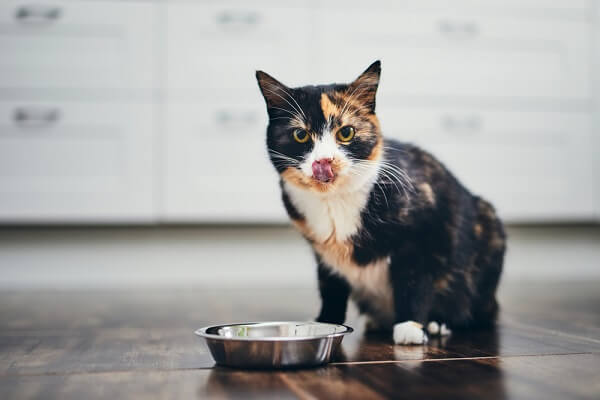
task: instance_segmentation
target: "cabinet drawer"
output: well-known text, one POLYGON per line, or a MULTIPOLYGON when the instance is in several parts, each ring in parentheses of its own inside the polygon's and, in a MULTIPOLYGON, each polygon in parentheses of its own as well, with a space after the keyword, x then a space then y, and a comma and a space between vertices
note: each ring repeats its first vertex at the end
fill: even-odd
POLYGON ((307 79, 309 44, 309 38, 312 27, 307 8, 302 8, 303 2, 296 2, 294 7, 277 6, 277 2, 268 3, 223 1, 218 3, 208 3, 168 4, 167 9, 167 87, 173 89, 198 89, 211 88, 218 89, 245 88, 256 89, 255 70, 259 69, 272 73, 286 83, 291 84, 305 83, 307 79))
POLYGON ((165 203, 166 219, 172 221, 250 221, 255 222, 284 221, 284 212, 280 197, 277 174, 268 159, 266 147, 266 112, 258 97, 247 102, 239 101, 214 101, 209 103, 180 105, 172 104, 167 105, 167 123, 166 196, 165 203))
POLYGON ((150 88, 155 86, 155 57, 154 48, 156 44, 154 20, 156 7, 151 3, 112 1, 40 1, 8 0, 0 4, 0 51, 3 55, 0 59, 0 88, 49 88, 53 89, 70 88, 115 88, 119 89, 138 88, 150 88))
MULTIPOLYGON (((498 15, 513 15, 523 18, 528 18, 532 17, 541 18, 565 19, 574 18, 584 19, 591 9, 591 2, 587 0, 452 0, 452 8, 448 7, 448 0, 407 0, 392 2, 385 0, 371 0, 368 5, 372 8, 381 8, 401 10, 445 10, 450 13, 460 13, 466 10, 482 14, 487 13, 498 15)), ((328 6, 365 9, 365 3, 361 0, 328 0, 328 6)))
POLYGON ((140 221, 151 220, 153 211, 153 151, 154 147, 153 118, 153 108, 149 105, 54 103, 29 102, 25 103, 0 102, 0 221, 9 222, 95 221, 128 220, 140 221))
POLYGON ((384 131, 388 136, 418 144, 438 157, 450 168, 469 189, 493 201, 503 215, 514 220, 575 219, 588 219, 593 216, 593 157, 591 115, 584 113, 527 112, 476 110, 453 108, 435 109, 401 108, 395 109, 382 107, 379 111, 384 131))
POLYGON ((331 51, 330 41, 317 41, 317 58, 323 68, 319 81, 335 81, 351 79, 374 60, 382 59, 383 71, 380 93, 380 99, 403 96, 511 98, 589 100, 591 96, 590 82, 591 66, 590 46, 591 26, 584 20, 502 17, 475 13, 464 10, 459 13, 447 11, 374 7, 366 9, 350 8, 324 8, 316 13, 316 21, 320 34, 326 37, 338 37, 340 28, 330 22, 334 16, 336 20, 363 21, 344 32, 344 40, 336 45, 336 51, 331 51))

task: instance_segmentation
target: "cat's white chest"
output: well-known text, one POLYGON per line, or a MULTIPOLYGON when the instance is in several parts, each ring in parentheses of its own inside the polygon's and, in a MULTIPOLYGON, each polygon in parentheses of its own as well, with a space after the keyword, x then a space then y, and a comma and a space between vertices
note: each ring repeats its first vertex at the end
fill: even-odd
POLYGON ((310 230, 313 239, 319 242, 323 242, 331 238, 341 242, 349 238, 359 230, 361 223, 361 213, 367 202, 369 193, 368 190, 360 190, 349 193, 341 193, 331 196, 322 196, 290 185, 286 185, 286 189, 293 204, 305 218, 306 227, 310 230))

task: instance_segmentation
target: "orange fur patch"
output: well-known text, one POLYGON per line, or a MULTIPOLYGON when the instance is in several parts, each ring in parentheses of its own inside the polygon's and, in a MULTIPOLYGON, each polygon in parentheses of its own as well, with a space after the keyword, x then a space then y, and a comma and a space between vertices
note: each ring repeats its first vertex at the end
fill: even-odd
POLYGON ((371 161, 376 161, 380 159, 382 155, 383 149, 383 141, 380 136, 379 138, 378 136, 378 141, 376 145, 373 148, 370 155, 366 158, 371 161))
POLYGON ((376 128, 377 132, 380 132, 380 124, 379 120, 375 114, 369 114, 367 117, 367 118, 376 128))
POLYGON ((438 291, 445 291, 449 290, 450 284, 453 279, 453 277, 449 274, 439 279, 434 282, 434 288, 438 291))
POLYGON ((324 241, 317 241, 311 231, 303 220, 292 220, 293 224, 300 232, 304 236, 312 242, 312 246, 328 265, 339 268, 352 267, 361 268, 357 265, 352 261, 353 244, 349 241, 340 241, 336 240, 336 235, 335 228, 329 237, 324 241))
POLYGON ((417 186, 424 200, 431 205, 435 205, 435 198, 434 193, 431 187, 428 183, 423 183, 417 186))
POLYGON ((481 224, 478 223, 474 225, 473 229, 474 233, 477 238, 481 237, 482 231, 483 233, 483 229, 481 225, 481 224))
POLYGON ((323 114, 326 120, 328 120, 331 118, 338 116, 340 110, 338 108, 330 99, 328 95, 326 93, 322 93, 321 96, 321 101, 320 101, 323 114))

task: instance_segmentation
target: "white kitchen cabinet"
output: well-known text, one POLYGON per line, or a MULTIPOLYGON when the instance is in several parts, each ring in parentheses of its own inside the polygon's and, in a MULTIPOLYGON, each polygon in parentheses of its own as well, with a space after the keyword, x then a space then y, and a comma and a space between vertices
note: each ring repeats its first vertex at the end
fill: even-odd
POLYGON ((148 104, 90 103, 0 101, 0 222, 22 222, 148 222, 154 219, 155 211, 153 183, 156 172, 154 161, 155 123, 153 106, 148 104))
POLYGON ((0 3, 0 153, 0 223, 177 222, 278 222, 287 220, 279 196, 278 177, 268 160, 265 143, 266 111, 253 72, 263 70, 290 86, 350 81, 377 58, 384 62, 377 106, 386 135, 417 142, 443 160, 471 190, 495 202, 502 215, 512 221, 592 220, 600 215, 600 198, 597 120, 594 108, 598 89, 594 72, 598 3, 586 0, 453 0, 451 8, 446 0, 381 0, 281 1, 149 0, 7 0, 0 3))
POLYGON ((168 89, 210 91, 217 90, 246 89, 251 92, 257 89, 254 74, 256 70, 265 70, 289 85, 306 84, 308 65, 315 60, 310 55, 310 33, 313 28, 305 2, 286 3, 282 2, 249 2, 228 0, 219 2, 171 3, 167 5, 167 30, 166 85, 168 89))
POLYGON ((277 175, 268 158, 266 146, 266 113, 262 98, 258 93, 252 98, 239 99, 220 98, 194 104, 168 104, 166 115, 166 141, 164 217, 171 222, 275 222, 284 221, 284 211, 281 203, 277 175))
POLYGON ((0 5, 0 89, 135 89, 156 87, 156 68, 155 5, 151 2, 38 0, 33 2, 24 0, 8 0, 0 5))
POLYGON ((382 106, 379 111, 383 129, 387 136, 417 144, 429 151, 442 160, 472 192, 491 200, 499 210, 501 215, 512 221, 575 220, 587 220, 594 214, 594 158, 592 117, 586 112, 528 112, 487 110, 452 107, 428 108, 386 108, 382 106))
POLYGON ((592 95, 591 84, 591 24, 586 20, 563 18, 538 18, 485 13, 465 7, 448 11, 448 7, 428 8, 394 6, 352 7, 341 8, 326 2, 314 14, 319 36, 338 39, 316 41, 316 57, 319 61, 318 81, 351 80, 375 59, 382 59, 383 72, 379 99, 393 100, 401 97, 447 99, 465 97, 562 101, 589 101, 592 95), (350 22, 347 29, 332 21, 361 21, 357 24, 350 22), (332 52, 332 41, 336 50, 332 52))

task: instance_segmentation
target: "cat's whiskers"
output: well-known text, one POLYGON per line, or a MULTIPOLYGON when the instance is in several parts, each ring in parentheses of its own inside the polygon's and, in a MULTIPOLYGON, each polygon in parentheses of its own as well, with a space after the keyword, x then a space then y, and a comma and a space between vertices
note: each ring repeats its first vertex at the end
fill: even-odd
POLYGON ((409 198, 411 193, 414 193, 414 187, 410 178, 404 171, 395 165, 383 160, 375 161, 350 158, 353 162, 353 166, 362 172, 363 171, 369 170, 375 165, 378 165, 380 174, 388 180, 396 189, 400 193, 402 193, 409 198))
POLYGON ((295 106, 278 93, 275 91, 265 87, 263 87, 263 89, 277 96, 283 100, 299 114, 303 114, 302 115, 306 121, 306 115, 301 107, 289 92, 288 92, 284 89, 280 87, 277 87, 273 85, 269 85, 272 89, 276 89, 282 91, 297 105, 295 106))
POLYGON ((285 119, 291 121, 295 121, 296 119, 297 118, 285 117, 273 117, 275 118, 270 118, 270 121, 281 119, 285 119))
POLYGON ((305 113, 304 112, 304 111, 297 101, 296 100, 288 91, 283 88, 279 88, 296 104, 296 105, 306 120, 306 118, 307 118, 305 113))
MULTIPOLYGON (((379 182, 375 181, 374 184, 378 187, 382 194, 385 200, 387 206, 389 207, 389 203, 387 197, 383 188, 379 182)), ((351 166, 347 171, 346 173, 352 175, 361 177, 365 175, 361 171, 357 171, 353 170, 351 166)))
POLYGON ((407 195, 414 192, 414 187, 410 178, 405 171, 393 164, 386 162, 381 162, 382 168, 386 173, 395 177, 400 184, 407 195))
POLYGON ((343 114, 346 108, 350 103, 351 99, 352 101, 355 94, 358 96, 364 92, 365 88, 367 88, 367 85, 361 84, 360 84, 356 86, 350 95, 346 100, 345 104, 340 114, 343 114), (356 93, 360 88, 360 91, 357 95, 356 93))
POLYGON ((356 94, 357 98, 359 96, 366 90, 367 86, 365 85, 357 85, 356 87, 350 95, 346 100, 345 104, 340 113, 340 116, 344 115, 344 114, 347 110, 349 107, 351 100, 353 100, 354 95, 356 94), (359 88, 361 90, 357 93, 356 93, 359 88))
POLYGON ((406 150, 394 147, 388 146, 383 146, 382 149, 387 150, 391 150, 395 152, 398 152, 407 154, 410 153, 406 150))
POLYGON ((286 109, 273 106, 270 108, 275 109, 289 113, 295 119, 297 119, 302 120, 302 119, 299 114, 295 113, 292 112, 286 109))
MULTIPOLYGON (((277 166, 294 167, 299 167, 301 161, 298 160, 277 151, 270 149, 269 148, 269 152, 272 159, 273 163, 277 163, 277 166)), ((302 156, 302 161, 304 158, 302 156)))

